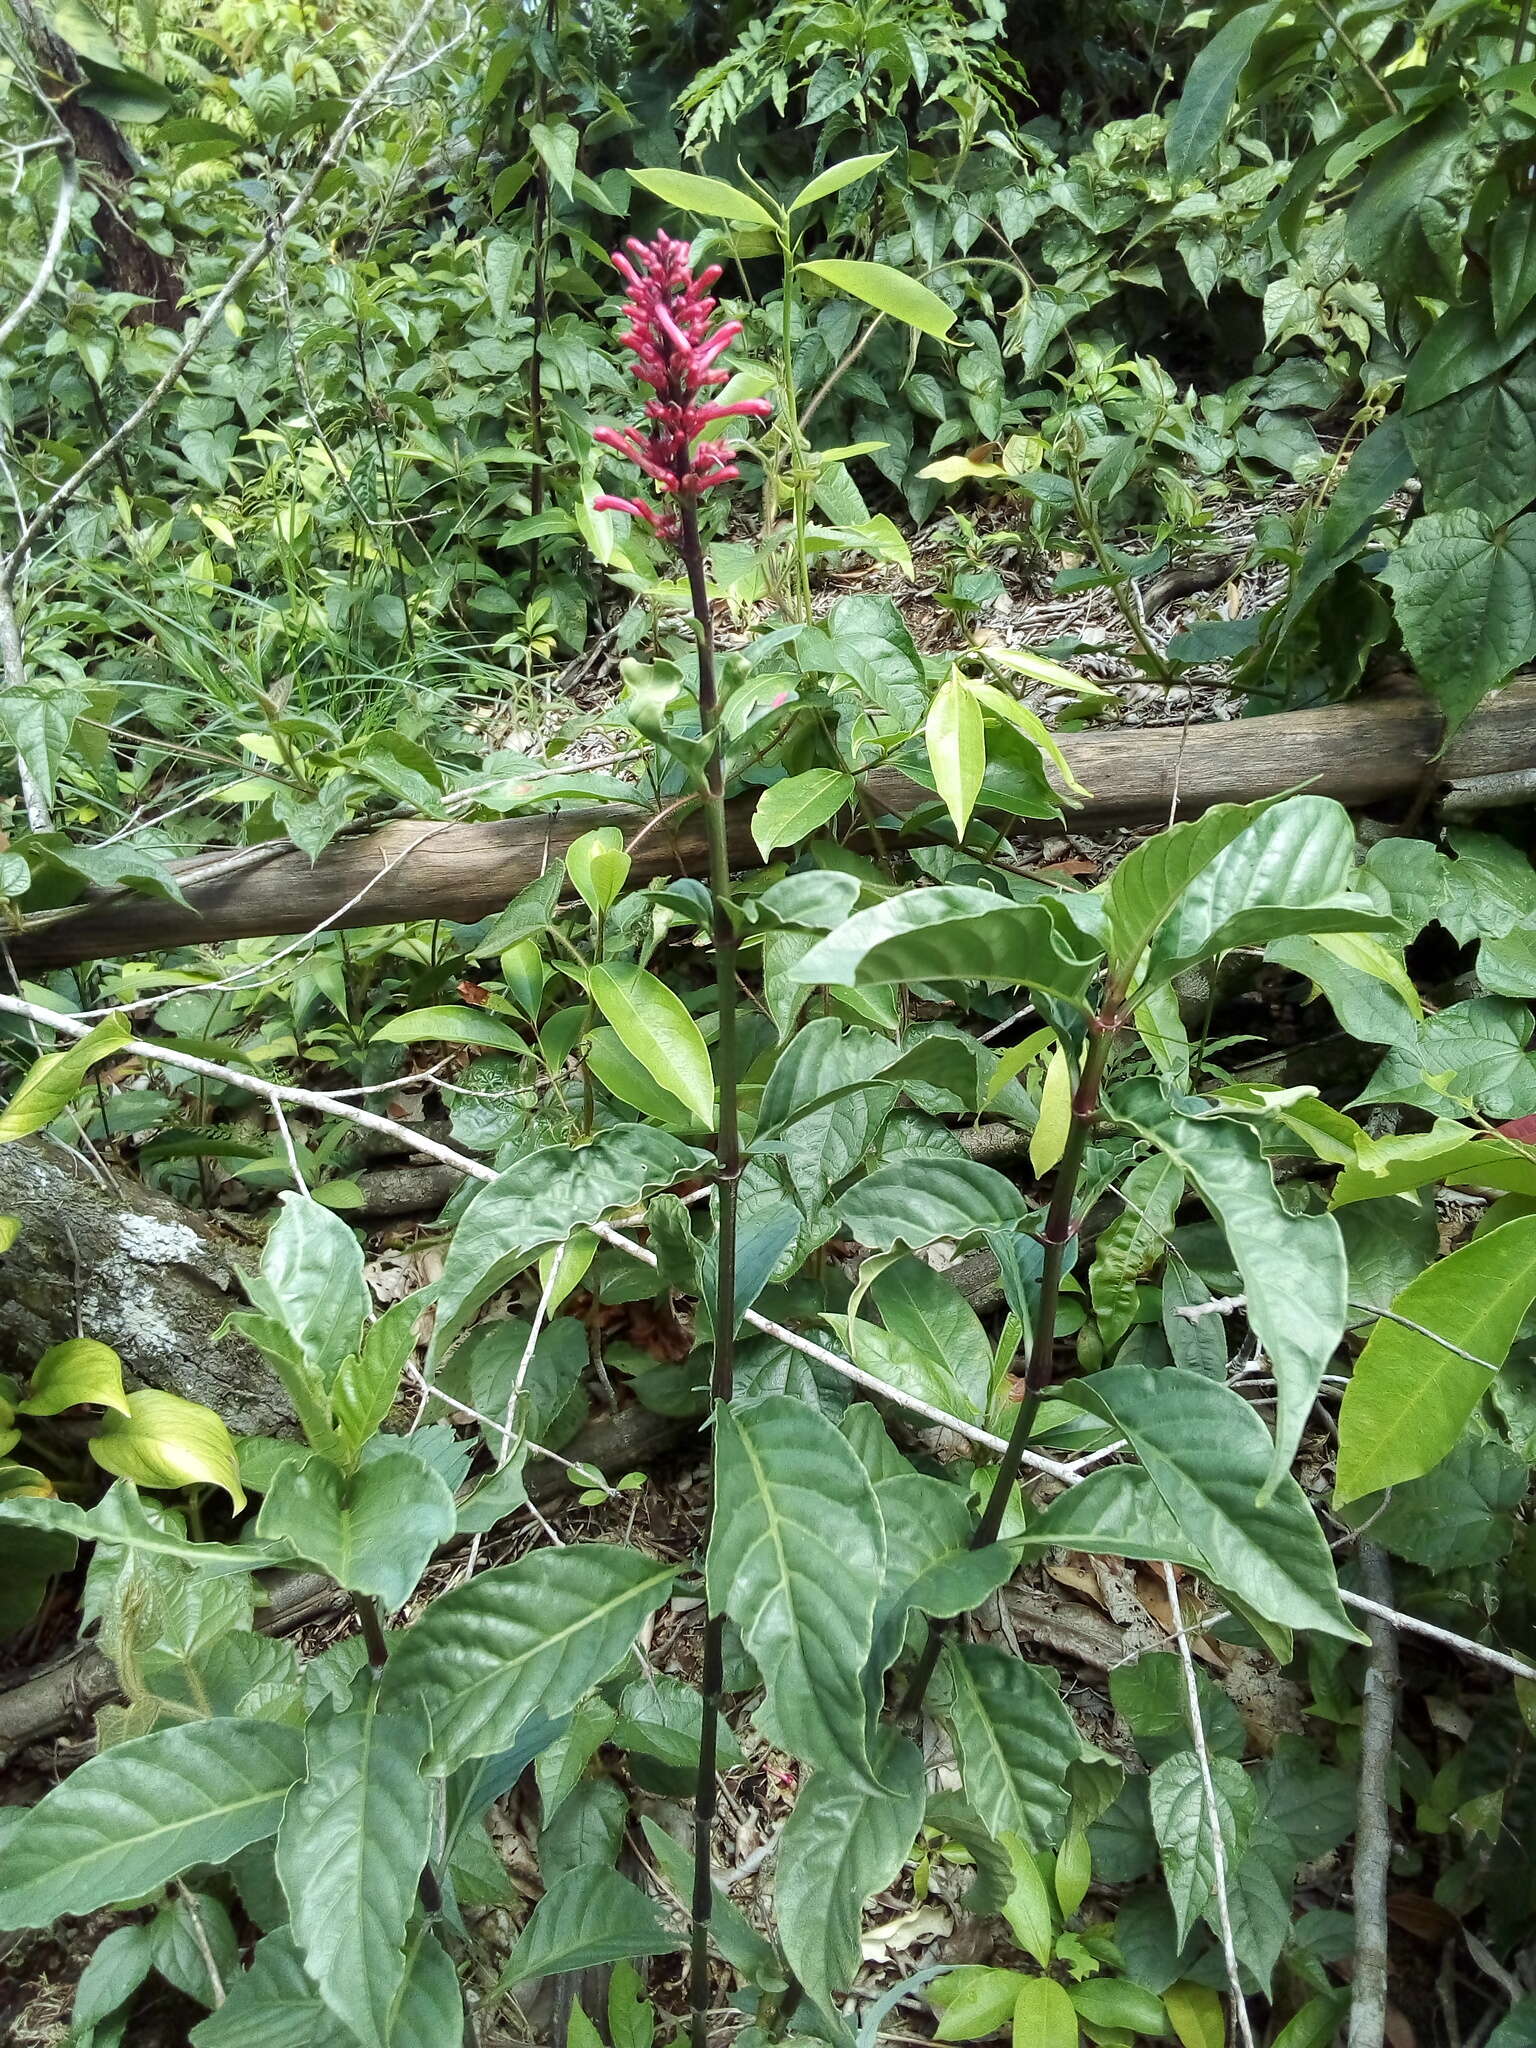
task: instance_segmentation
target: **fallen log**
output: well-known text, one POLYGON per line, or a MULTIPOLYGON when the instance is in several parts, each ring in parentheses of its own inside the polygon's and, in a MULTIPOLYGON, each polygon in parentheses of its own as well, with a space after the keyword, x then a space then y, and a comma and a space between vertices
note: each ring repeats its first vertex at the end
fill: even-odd
MULTIPOLYGON (((663 822, 637 807, 604 805, 478 824, 409 820, 337 840, 314 862, 284 842, 248 850, 244 859, 226 848, 176 866, 186 903, 146 899, 120 889, 96 892, 69 914, 26 927, 9 941, 16 968, 25 973, 224 940, 447 918, 466 923, 500 910, 580 835, 600 824, 616 825, 630 837, 649 827, 635 849, 635 879, 705 872, 702 822, 684 811, 663 822)), ((1429 776, 1435 785, 1536 768, 1536 679, 1522 679, 1484 700, 1440 756, 1443 720, 1435 704, 1414 689, 1400 686, 1316 710, 1188 727, 1118 728, 1062 737, 1071 772, 1092 794, 1068 817, 1076 830, 1194 815, 1220 801, 1248 801, 1303 785, 1357 807, 1418 793, 1429 776)), ((866 778, 875 810, 903 818, 935 798, 903 775, 886 769, 866 778)), ((752 796, 733 803, 730 833, 733 860, 740 866, 761 864, 750 837, 752 796)), ((1056 825, 1024 823, 1019 835, 1050 836, 1056 825)))

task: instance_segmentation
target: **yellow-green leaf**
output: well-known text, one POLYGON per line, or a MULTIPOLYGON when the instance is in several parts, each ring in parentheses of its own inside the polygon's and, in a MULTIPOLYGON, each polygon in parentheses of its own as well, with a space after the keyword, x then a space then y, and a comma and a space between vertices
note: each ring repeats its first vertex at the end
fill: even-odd
POLYGON ((854 786, 852 777, 840 771, 822 768, 791 776, 768 787, 759 799, 752 821, 753 839, 765 861, 777 847, 796 844, 830 820, 853 796, 854 786))
POLYGON ((1423 1016, 1422 1002, 1400 955, 1369 933, 1351 932, 1320 932, 1313 937, 1313 943, 1332 955, 1345 965, 1375 978, 1398 993, 1417 1019, 1423 1016))
POLYGON ((1170 1987, 1163 1994, 1164 2007, 1182 2048, 1224 2048, 1226 2029, 1221 2000, 1214 1989, 1185 1980, 1170 1987))
POLYGON ((0 1255, 9 1250, 16 1241, 21 1229, 20 1219, 11 1215, 0 1215, 0 1255))
POLYGON ((984 720, 978 703, 958 676, 952 674, 936 694, 925 723, 924 737, 935 786, 955 826, 957 837, 962 840, 985 776, 986 758, 984 720))
POLYGON ((589 994, 628 1051, 665 1090, 678 1096, 703 1125, 712 1128, 714 1117, 714 1080, 708 1049, 696 1023, 676 994, 648 971, 630 963, 611 963, 593 967, 586 976, 589 994))
POLYGON ((788 211, 792 214, 844 188, 884 164, 894 152, 889 149, 878 152, 857 155, 830 166, 807 183, 789 204, 788 211))
POLYGON ((121 1360, 116 1352, 105 1344, 90 1338, 78 1338, 55 1345, 42 1356, 32 1374, 29 1396, 19 1404, 19 1412, 40 1416, 53 1415, 79 1405, 100 1405, 127 1415, 131 1412, 123 1385, 121 1360))
POLYGON ((1058 1040, 1046 1070, 1037 1123, 1030 1145, 1030 1161, 1036 1176, 1043 1175, 1058 1163, 1064 1152, 1070 1128, 1072 1085, 1070 1066, 1063 1046, 1058 1040))
POLYGON ((127 1019, 117 1014, 102 1021, 88 1035, 60 1050, 43 1056, 30 1067, 0 1118, 0 1143, 8 1142, 44 1128, 70 1103, 93 1064, 117 1050, 132 1033, 127 1019))
POLYGON ((840 259, 823 259, 801 263, 798 267, 899 321, 936 338, 943 339, 953 326, 955 313, 929 288, 890 266, 875 262, 840 259))
POLYGON ((1023 1980, 1013 2014, 1013 2048, 1077 2048, 1079 2036, 1076 2011, 1066 1990, 1052 1978, 1036 1977, 1023 1980))
POLYGON ((773 217, 757 199, 722 180, 680 171, 661 169, 629 172, 632 181, 654 196, 703 217, 769 228, 776 226, 773 217))
POLYGON ((578 838, 566 852, 566 874, 594 915, 604 914, 621 893, 631 867, 631 858, 624 848, 623 836, 617 827, 601 827, 578 838))
POLYGON ((973 678, 964 684, 981 704, 1035 743, 1054 763, 1067 789, 1075 795, 1088 797, 1091 793, 1078 782, 1059 744, 1036 713, 994 685, 973 678))
POLYGON ((126 1416, 110 1414, 88 1446, 93 1459, 107 1471, 146 1487, 165 1489, 208 1483, 227 1492, 237 1512, 246 1506, 233 1442, 222 1419, 210 1409, 167 1392, 146 1389, 129 1395, 126 1416))
POLYGON ((541 1255, 538 1266, 541 1295, 545 1300, 545 1314, 552 1315, 578 1286, 593 1262, 598 1246, 598 1239, 591 1231, 579 1230, 561 1245, 552 1247, 541 1255))
POLYGON ((439 1005, 416 1010, 387 1020, 372 1036, 375 1043, 412 1044, 422 1042, 492 1048, 522 1053, 529 1050, 524 1036, 511 1023, 469 1005, 439 1005))

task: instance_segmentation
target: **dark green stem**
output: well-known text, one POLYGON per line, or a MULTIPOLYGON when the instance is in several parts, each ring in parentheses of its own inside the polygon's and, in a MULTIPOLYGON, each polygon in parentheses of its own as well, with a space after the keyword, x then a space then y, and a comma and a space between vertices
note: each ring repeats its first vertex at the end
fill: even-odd
POLYGON ((369 1664, 375 1672, 381 1671, 387 1661, 389 1653, 386 1634, 377 1600, 372 1595, 354 1595, 353 1602, 367 1650, 369 1664))
MULTIPOLYGON (((680 549, 688 581, 698 648, 698 693, 701 733, 709 743, 704 810, 708 851, 718 1013, 716 1060, 719 1099, 715 1147, 719 1190, 717 1282, 714 1304, 711 1398, 715 1415, 731 1401, 734 1380, 736 1227, 738 1185, 741 1167, 738 1119, 735 1027, 737 944, 729 903, 730 874, 719 705, 705 561, 694 497, 679 499, 680 549)), ((694 1856, 689 1996, 692 2048, 708 2048, 709 1934, 713 1896, 710 1849, 716 1806, 718 1733, 723 1691, 723 1615, 710 1614, 706 1620, 701 1681, 703 1700, 694 1819, 694 1856)), ((714 1505, 712 1485, 703 1539, 706 1552, 714 1505)))
MULTIPOLYGON (((1080 1226, 1074 1210, 1088 1141, 1098 1114, 1102 1085, 1114 1036, 1120 1025, 1121 992, 1113 986, 1090 1024, 1089 1046, 1073 1097, 1068 1137, 1058 1168, 1042 1237, 1044 1255, 1039 1302, 1016 1417, 982 1514, 972 1534, 970 1548, 980 1549, 996 1541, 1020 1470, 1052 1362, 1057 1308, 1069 1250, 1080 1226)), ((935 1623, 898 1711, 902 1718, 918 1713, 943 1647, 943 1630, 935 1623)))

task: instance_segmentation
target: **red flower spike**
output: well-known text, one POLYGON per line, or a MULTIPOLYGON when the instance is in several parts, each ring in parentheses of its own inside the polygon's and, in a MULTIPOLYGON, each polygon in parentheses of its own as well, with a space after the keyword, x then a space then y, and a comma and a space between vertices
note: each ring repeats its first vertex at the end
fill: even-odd
MULTIPOLYGON (((740 321, 727 320, 710 329, 718 307, 709 290, 722 274, 718 265, 693 275, 688 245, 663 233, 649 246, 631 238, 627 245, 632 256, 616 250, 611 258, 626 283, 625 309, 629 325, 617 338, 634 356, 633 373, 657 394, 644 403, 646 429, 598 427, 593 438, 630 462, 654 482, 663 499, 693 499, 740 476, 729 442, 697 439, 707 426, 731 417, 770 418, 769 401, 757 397, 720 404, 703 396, 729 379, 717 360, 742 331, 740 321)), ((594 509, 619 510, 644 519, 666 539, 676 541, 680 528, 676 509, 659 510, 641 500, 603 494, 594 500, 594 509)))

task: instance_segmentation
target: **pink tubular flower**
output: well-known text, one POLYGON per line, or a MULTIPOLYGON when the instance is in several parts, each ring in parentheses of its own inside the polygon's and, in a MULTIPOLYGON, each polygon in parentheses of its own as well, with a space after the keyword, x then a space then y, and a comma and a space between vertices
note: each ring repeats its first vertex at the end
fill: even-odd
MULTIPOLYGON (((766 399, 750 398, 722 404, 702 397, 729 379, 717 360, 741 331, 740 321, 726 321, 709 332, 718 303, 709 290, 722 273, 717 265, 693 276, 689 246, 661 232, 650 246, 631 238, 627 245, 635 260, 616 250, 612 260, 625 280, 628 327, 618 339, 634 356, 633 372, 656 393, 644 406, 647 429, 598 427, 594 438, 631 462, 654 482, 663 499, 697 499, 704 491, 740 476, 727 441, 696 439, 709 424, 733 417, 769 418, 772 408, 766 399)), ((622 511, 647 520, 666 540, 678 539, 679 521, 676 508, 659 509, 639 498, 600 495, 594 508, 622 511)))

